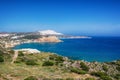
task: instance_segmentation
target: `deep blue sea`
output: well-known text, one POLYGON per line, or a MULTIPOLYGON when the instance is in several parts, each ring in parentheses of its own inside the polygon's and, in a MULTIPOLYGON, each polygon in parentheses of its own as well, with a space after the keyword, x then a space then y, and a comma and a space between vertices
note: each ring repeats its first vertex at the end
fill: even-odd
POLYGON ((35 48, 41 51, 50 52, 56 53, 63 56, 66 56, 72 59, 79 60, 92 61, 107 62, 116 60, 120 59, 120 37, 94 37, 91 39, 63 39, 62 38, 63 42, 57 43, 27 43, 18 45, 14 47, 14 49, 31 48, 35 48))

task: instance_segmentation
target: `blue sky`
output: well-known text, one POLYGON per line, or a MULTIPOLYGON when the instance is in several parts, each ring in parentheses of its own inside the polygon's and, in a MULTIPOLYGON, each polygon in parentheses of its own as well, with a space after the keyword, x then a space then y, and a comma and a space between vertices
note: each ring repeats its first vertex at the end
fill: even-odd
POLYGON ((93 35, 102 36, 120 36, 120 0, 0 0, 0 31, 11 32, 28 32, 42 30, 50 29, 55 30, 59 32, 61 32, 65 34, 73 34, 84 35, 88 35, 95 36, 93 35))

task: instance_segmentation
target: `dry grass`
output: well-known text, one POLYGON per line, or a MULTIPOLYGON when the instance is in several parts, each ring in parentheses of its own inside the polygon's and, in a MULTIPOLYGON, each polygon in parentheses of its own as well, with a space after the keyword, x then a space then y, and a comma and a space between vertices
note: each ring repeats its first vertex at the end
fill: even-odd
POLYGON ((44 66, 43 68, 42 64, 44 60, 45 59, 51 55, 53 54, 49 53, 44 53, 44 52, 39 54, 25 55, 26 56, 32 59, 37 59, 37 61, 39 65, 35 65, 33 66, 27 65, 24 63, 17 63, 11 64, 10 62, 0 63, 0 72, 1 78, 0 80, 2 80, 4 77, 4 80, 5 80, 5 78, 9 80, 24 80, 26 77, 31 76, 35 76, 39 78, 45 77, 46 78, 62 78, 64 79, 73 77, 71 78, 81 78, 79 79, 83 78, 83 79, 87 77, 93 77, 88 74, 82 75, 78 74, 80 75, 74 73, 68 72, 66 72, 60 69, 61 68, 55 65, 53 66, 44 66))

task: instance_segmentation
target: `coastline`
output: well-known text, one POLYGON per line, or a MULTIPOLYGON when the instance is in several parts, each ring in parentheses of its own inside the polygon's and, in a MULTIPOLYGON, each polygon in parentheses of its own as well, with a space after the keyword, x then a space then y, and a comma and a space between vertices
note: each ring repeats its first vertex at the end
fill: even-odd
MULTIPOLYGON (((83 47, 79 48, 81 46, 76 46, 76 45, 84 45, 84 46, 90 43, 86 43, 86 41, 93 41, 94 43, 91 44, 90 42, 91 45, 89 46, 96 45, 96 44, 94 44, 96 40, 95 41, 96 38, 91 39, 93 40, 85 39, 85 42, 83 39, 79 38, 78 40, 76 39, 68 39, 64 40, 65 39, 62 40, 62 38, 60 42, 63 42, 63 43, 60 43, 61 46, 57 45, 60 46, 54 50, 53 50, 55 46, 52 48, 51 44, 47 44, 48 46, 48 48, 46 45, 47 50, 43 48, 45 47, 43 46, 40 47, 42 47, 42 51, 47 52, 51 52, 59 54, 65 56, 70 57, 70 58, 74 60, 84 60, 90 62, 94 61, 101 62, 110 62, 114 61, 119 60, 118 56, 116 60, 116 58, 111 59, 113 58, 106 60, 102 59, 102 61, 99 59, 95 60, 97 59, 94 59, 94 55, 92 60, 88 59, 90 58, 88 57, 85 57, 85 55, 84 55, 80 53, 82 53, 86 54, 83 52, 79 52, 79 49, 78 52, 75 48, 75 52, 73 48, 74 48, 74 47, 69 50, 69 48, 66 50, 70 52, 63 53, 65 52, 63 51, 64 52, 61 51, 60 52, 55 50, 59 50, 57 49, 60 48, 60 50, 62 50, 64 47, 63 46, 65 46, 65 49, 66 48, 71 46, 75 46, 77 47, 82 50, 87 50, 87 48, 81 48, 83 47), (65 55, 63 54, 68 54, 66 53, 71 53, 69 54, 74 53, 79 53, 77 55, 75 54, 75 56, 72 55, 65 55), (61 44, 65 44, 64 43, 63 41, 65 41, 65 43, 67 42, 67 43, 68 44, 63 45, 61 44), (50 51, 49 47, 50 45, 51 46, 51 50, 50 51), (80 57, 83 56, 86 58, 80 57), (78 43, 81 42, 80 44, 78 43), (75 45, 73 44, 77 44, 75 45), (66 45, 68 46, 66 46, 64 45, 66 45), (61 47, 62 47, 63 47, 62 49, 61 47), (71 58, 71 56, 73 57, 71 58), (78 41, 79 40, 81 41, 78 41)), ((12 40, 9 42, 8 43, 6 48, 10 49, 8 48, 12 49, 16 46, 17 46, 28 43, 28 44, 32 44, 33 43, 34 45, 34 42, 36 46, 37 43, 40 43, 40 46, 42 42, 43 43, 52 43, 50 42, 43 42, 35 40, 31 39, 33 40, 23 39, 25 40, 22 39, 18 40, 12 40)), ((98 51, 97 53, 100 54, 103 52, 99 53, 99 51, 100 49, 97 49, 98 51)), ((103 43, 101 47, 105 46, 104 45, 103 43)), ((40 50, 41 52, 41 49, 35 48, 36 49, 40 50)), ((54 43, 58 43, 59 42, 51 42, 54 43)), ((93 46, 95 50, 96 49, 97 48, 93 46)), ((110 41, 113 39, 111 37, 111 40, 107 40, 110 41)), ((89 55, 88 52, 86 55, 89 55)), ((100 40, 102 39, 98 38, 96 39, 100 39, 100 40)), ((114 46, 117 46, 115 45, 111 44, 114 46)), ((31 47, 29 48, 33 48, 35 47, 31 47)), ((97 44, 99 45, 100 45, 102 44, 97 44)), ((105 39, 104 37, 103 39, 105 39)), ((53 44, 55 45, 57 44, 53 44)), ((7 44, 7 41, 6 42, 7 44)), ((88 50, 89 52, 89 49, 88 50)), ((109 52, 108 53, 109 55, 109 52)))
MULTIPOLYGON (((52 80, 57 80, 59 77, 59 79, 68 80, 65 78, 70 78, 72 75, 73 80, 79 79, 86 80, 86 78, 91 78, 89 77, 96 79, 94 80, 102 79, 104 78, 100 76, 96 76, 92 74, 105 74, 105 80, 107 76, 107 80, 115 80, 113 76, 110 75, 115 75, 119 74, 119 66, 120 60, 113 61, 109 62, 99 62, 97 61, 91 62, 84 60, 74 60, 69 58, 62 55, 62 56, 56 53, 44 52, 36 52, 35 53, 36 49, 24 48, 25 49, 21 49, 16 52, 15 50, 14 54, 12 50, 11 52, 12 53, 7 55, 11 55, 11 58, 4 59, 6 60, 4 61, 8 61, 3 64, 1 64, 2 67, 0 69, 2 72, 2 77, 4 73, 4 76, 9 79, 10 78, 15 78, 15 80, 19 78, 19 79, 23 80, 27 77, 33 75, 37 78, 42 78, 40 77, 41 75, 43 76, 46 78, 50 78, 52 80), (13 69, 15 71, 17 71, 17 73, 11 73, 13 69), (10 77, 8 77, 8 76, 8 71, 10 75, 10 77), (49 63, 51 63, 46 65, 45 62, 49 63), (51 72, 54 76, 51 77, 51 72), (21 71, 24 71, 22 75, 21 72, 21 71), (12 58, 12 63, 11 61, 12 58), (6 71, 7 68, 7 73, 6 71), (74 78, 73 76, 74 73, 74 78), (32 49, 32 53, 31 51, 32 49), (19 71, 18 69, 19 67, 19 71), (19 74, 20 72, 20 76, 19 74), (40 75, 38 75, 39 73, 40 75), (11 69, 12 67, 12 70, 11 69)), ((29 43, 31 43, 30 41, 29 43)), ((6 54, 5 56, 7 56, 6 54)))
POLYGON ((23 40, 25 39, 21 40, 16 40, 8 42, 5 42, 5 48, 12 48, 16 46, 17 45, 23 44, 26 43, 55 43, 62 42, 62 40, 61 40, 55 36, 51 36, 47 37, 44 37, 36 39, 28 40, 29 39, 23 40))
MULTIPOLYGON (((50 43, 49 45, 49 43, 45 44, 47 43, 43 44, 31 43, 30 44, 31 45, 27 46, 28 44, 23 44, 19 46, 16 46, 16 49, 25 48, 35 48, 41 51, 48 52, 50 52, 57 53, 57 54, 69 57, 70 59, 77 60, 83 60, 91 62, 95 61, 100 62, 110 62, 114 61, 119 60, 119 58, 119 53, 117 53, 113 52, 117 50, 118 49, 114 49, 111 53, 112 48, 110 51, 108 48, 110 47, 111 49, 111 46, 107 47, 105 46, 105 49, 104 46, 105 45, 108 45, 105 43, 101 43, 102 41, 105 41, 105 39, 104 39, 101 41, 100 42, 101 39, 97 38, 95 38, 91 40, 87 39, 83 40, 84 39, 71 39, 73 40, 69 39, 63 40, 65 42, 54 44, 50 43), (95 41, 100 41, 99 43, 97 44, 96 43, 95 41), (112 56, 112 57, 109 55, 118 55, 118 56, 112 56), (96 45, 98 45, 102 45, 100 46, 96 47, 96 45), (93 50, 92 52, 88 50, 93 50), (79 45, 84 45, 82 46, 79 45)), ((112 49, 115 46, 117 45, 110 44, 113 45, 112 49)), ((112 40, 111 38, 110 42, 112 40)), ((108 39, 107 41, 109 41, 108 39)), ((115 40, 114 42, 116 42, 115 40)))

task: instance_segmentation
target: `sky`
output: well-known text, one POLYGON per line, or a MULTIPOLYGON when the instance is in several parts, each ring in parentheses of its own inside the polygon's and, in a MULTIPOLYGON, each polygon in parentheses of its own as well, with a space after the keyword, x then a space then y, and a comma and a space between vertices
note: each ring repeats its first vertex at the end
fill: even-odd
POLYGON ((45 30, 49 29, 66 34, 86 35, 97 36, 120 36, 120 0, 0 0, 0 32, 30 32, 34 31, 45 30))

